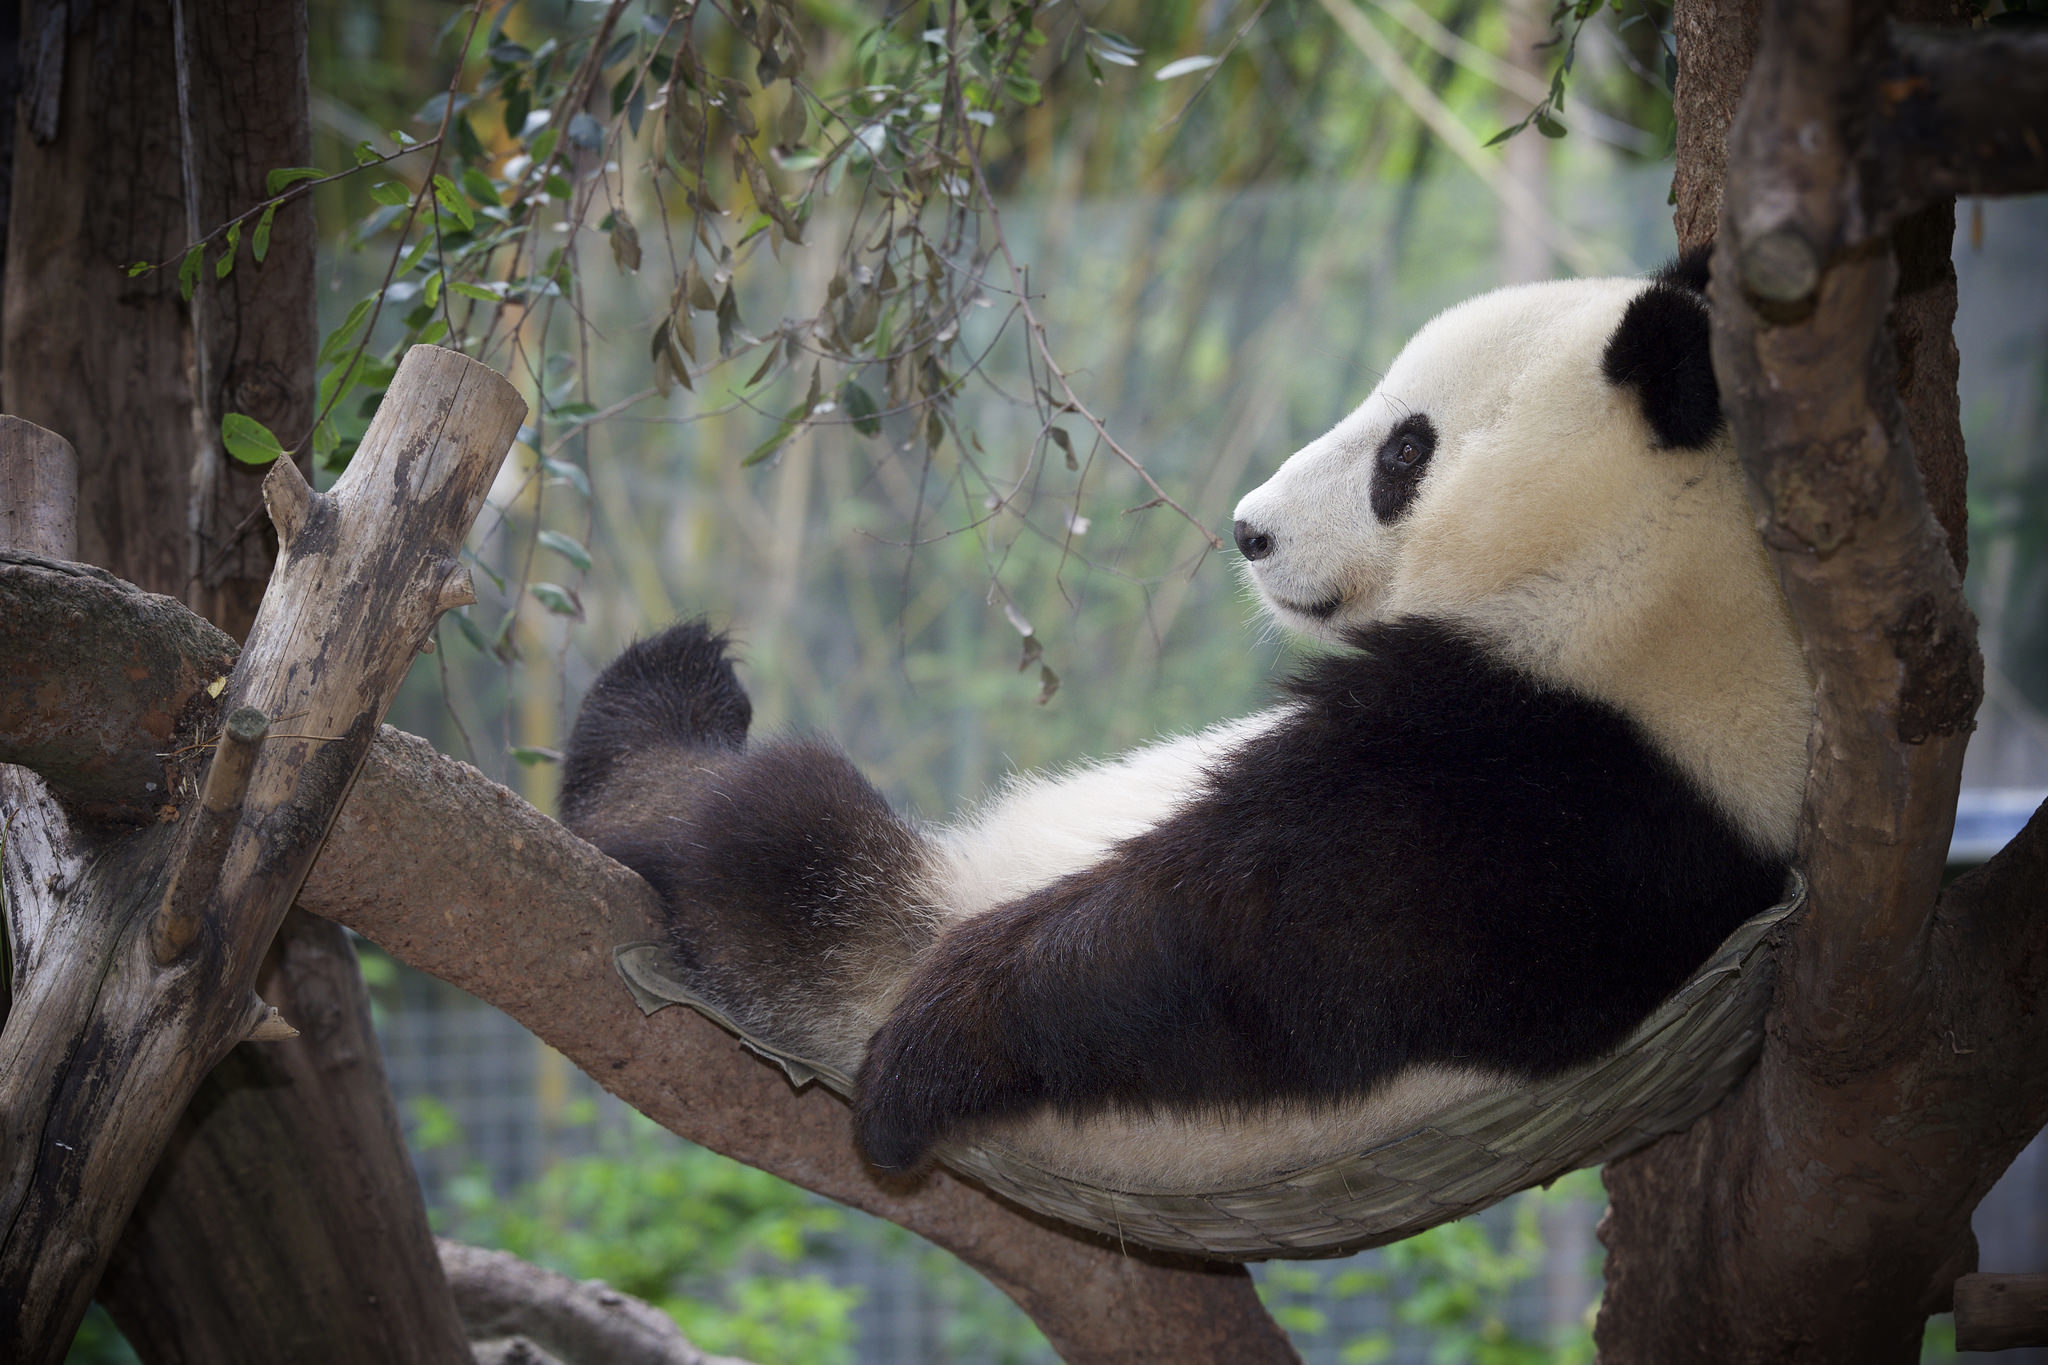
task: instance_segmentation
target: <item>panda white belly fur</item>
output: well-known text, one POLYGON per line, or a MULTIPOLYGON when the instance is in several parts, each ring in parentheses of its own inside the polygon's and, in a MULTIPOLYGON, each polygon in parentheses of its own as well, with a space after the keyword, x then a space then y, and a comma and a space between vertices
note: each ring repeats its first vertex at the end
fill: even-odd
POLYGON ((1504 291, 1456 308, 1418 335, 1365 404, 1240 505, 1236 531, 1253 582, 1280 620, 1340 646, 1304 671, 1274 710, 1052 777, 1024 777, 959 826, 921 829, 897 817, 836 749, 808 740, 747 744, 748 706, 716 635, 687 625, 627 650, 586 698, 564 768, 564 820, 652 882, 671 910, 677 972, 756 1034, 859 1074, 857 1136, 876 1165, 908 1169, 946 1141, 996 1140, 1049 1168, 1115 1187, 1163 1191, 1227 1188, 1372 1144, 1463 1098, 1584 1063, 1612 1046, 1736 924, 1771 900, 1792 848, 1810 690, 1786 613, 1753 532, 1714 397, 1697 281, 1679 270, 1652 282, 1585 281, 1504 291))

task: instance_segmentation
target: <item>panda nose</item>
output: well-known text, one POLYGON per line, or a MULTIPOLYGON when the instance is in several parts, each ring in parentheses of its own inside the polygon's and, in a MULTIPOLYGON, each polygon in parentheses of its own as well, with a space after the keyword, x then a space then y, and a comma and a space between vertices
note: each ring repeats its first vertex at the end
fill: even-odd
POLYGON ((1236 545, 1246 560, 1257 561, 1270 555, 1274 548, 1272 536, 1257 530, 1248 522, 1241 519, 1234 522, 1233 532, 1236 545))

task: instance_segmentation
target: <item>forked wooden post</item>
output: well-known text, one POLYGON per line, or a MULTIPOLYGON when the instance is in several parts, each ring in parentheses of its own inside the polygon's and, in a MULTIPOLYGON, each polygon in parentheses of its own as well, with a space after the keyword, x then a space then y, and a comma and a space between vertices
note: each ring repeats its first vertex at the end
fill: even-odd
POLYGON ((441 611, 470 597, 457 554, 527 409, 514 388, 497 373, 455 352, 421 346, 408 353, 347 473, 329 494, 316 494, 287 460, 276 464, 264 489, 283 542, 277 568, 217 711, 232 718, 199 789, 183 802, 176 825, 82 831, 95 857, 71 864, 71 884, 45 892, 50 904, 17 907, 10 877, 10 922, 41 937, 27 946, 21 993, 0 1032, 0 1360, 58 1362, 171 1129, 206 1072, 242 1037, 277 1032, 252 990, 264 954, 360 768, 383 714, 441 611))

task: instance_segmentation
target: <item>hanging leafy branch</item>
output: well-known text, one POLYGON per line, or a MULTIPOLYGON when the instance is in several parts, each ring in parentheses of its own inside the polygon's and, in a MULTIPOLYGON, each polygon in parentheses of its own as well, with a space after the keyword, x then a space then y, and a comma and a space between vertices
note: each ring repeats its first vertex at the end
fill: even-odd
POLYGON ((1671 0, 1559 0, 1551 14, 1552 36, 1543 46, 1559 50, 1546 95, 1519 121, 1495 134, 1485 145, 1498 145, 1533 125, 1542 136, 1554 139, 1565 137, 1568 129, 1563 120, 1566 90, 1577 56, 1578 45, 1588 23, 1605 10, 1613 11, 1617 35, 1646 22, 1663 52, 1662 74, 1667 90, 1676 87, 1676 58, 1669 34, 1672 9, 1671 0))

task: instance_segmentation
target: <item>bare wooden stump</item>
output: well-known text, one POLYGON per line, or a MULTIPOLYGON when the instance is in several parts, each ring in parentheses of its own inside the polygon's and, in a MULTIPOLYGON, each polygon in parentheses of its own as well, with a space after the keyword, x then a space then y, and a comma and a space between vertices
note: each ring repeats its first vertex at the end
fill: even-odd
POLYGON ((13 415, 0 415, 0 547, 60 560, 77 559, 76 525, 78 472, 76 455, 67 439, 13 415))
POLYGON ((1993 1274, 1965 1274, 1955 1281, 1954 1292, 1956 1347, 1959 1351, 1992 1352, 2015 1348, 2048 1345, 2048 1274, 1993 1274))
POLYGON ((264 955, 369 747, 384 711, 439 612, 472 598, 455 556, 526 410, 514 389, 492 371, 455 353, 421 346, 407 356, 346 476, 329 495, 316 495, 290 463, 278 462, 264 488, 284 551, 222 701, 228 713, 261 713, 222 746, 171 822, 122 833, 82 832, 53 810, 49 828, 73 836, 5 849, 10 930, 23 951, 16 999, 0 1040, 0 1358, 58 1361, 167 1137, 207 1071, 270 1012, 252 992, 264 955))

